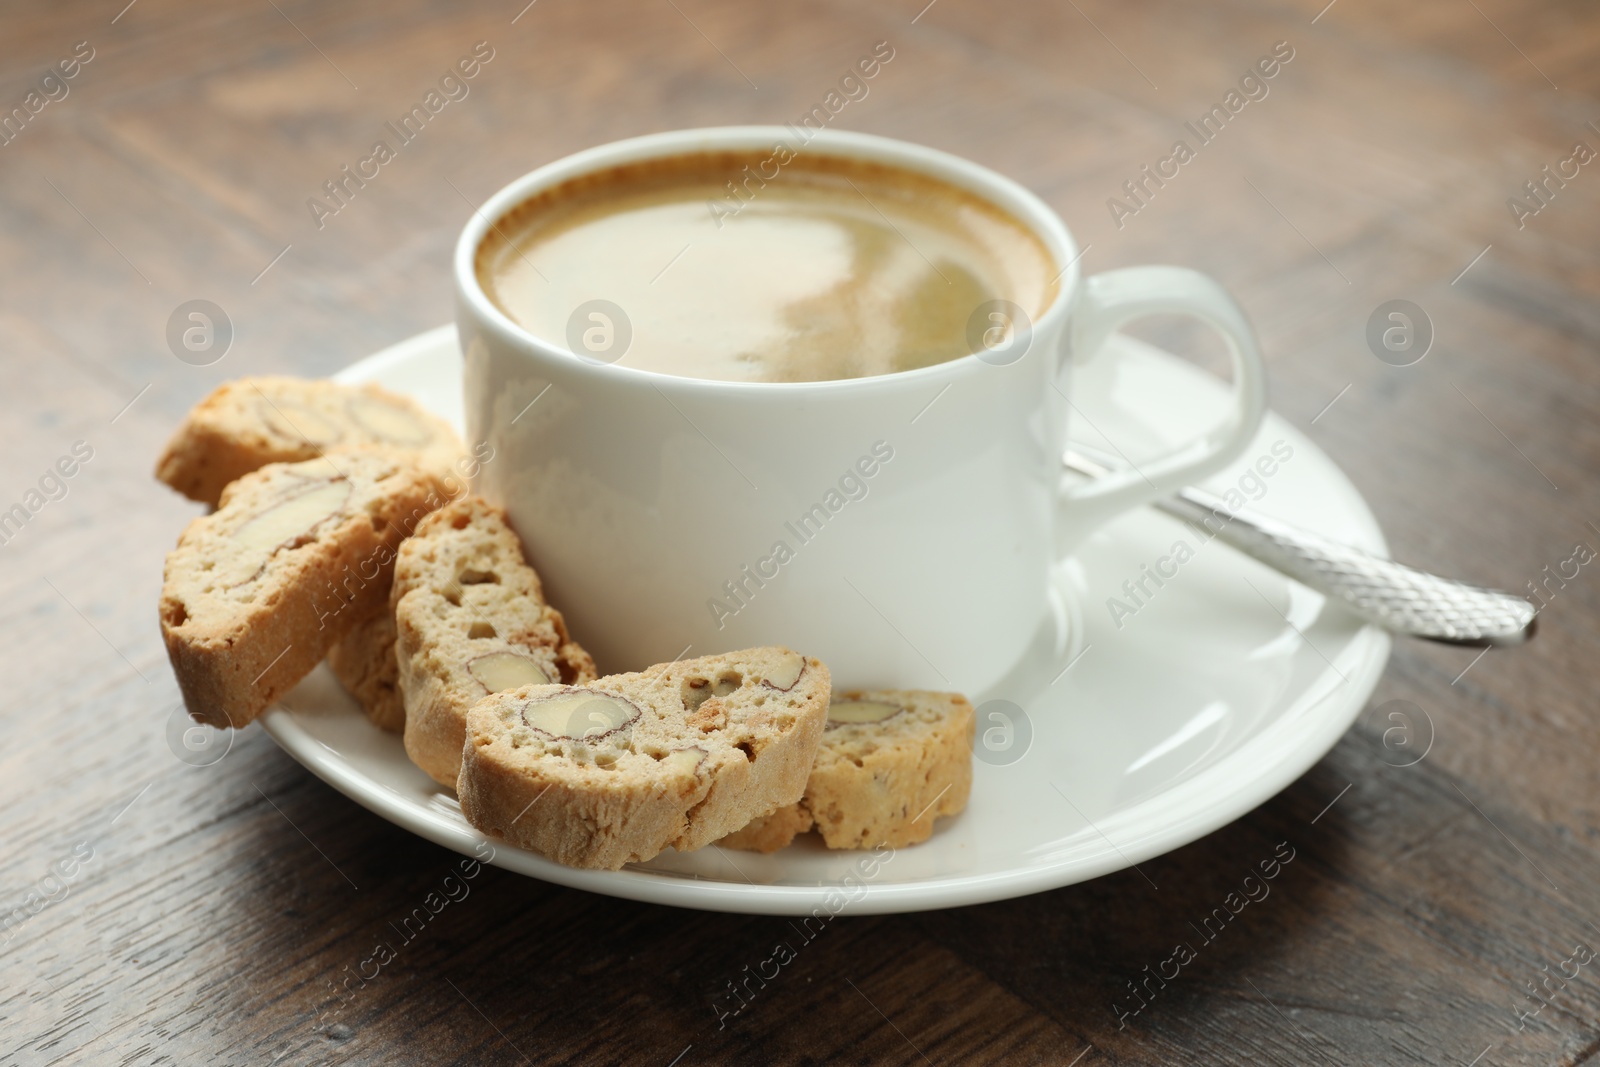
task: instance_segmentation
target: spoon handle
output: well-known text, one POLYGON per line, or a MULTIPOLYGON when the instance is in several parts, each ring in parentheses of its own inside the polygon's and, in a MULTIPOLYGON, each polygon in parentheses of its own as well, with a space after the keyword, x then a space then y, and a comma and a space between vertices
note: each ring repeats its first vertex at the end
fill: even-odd
MULTIPOLYGON (((1231 513, 1219 497, 1192 486, 1155 502, 1155 507, 1188 523, 1337 602, 1365 620, 1390 631, 1444 643, 1482 647, 1517 645, 1533 636, 1537 611, 1527 600, 1511 594, 1449 580, 1331 540, 1279 520, 1231 513)), ((1076 443, 1063 459, 1069 469, 1096 476, 1112 468, 1112 458, 1076 443)))

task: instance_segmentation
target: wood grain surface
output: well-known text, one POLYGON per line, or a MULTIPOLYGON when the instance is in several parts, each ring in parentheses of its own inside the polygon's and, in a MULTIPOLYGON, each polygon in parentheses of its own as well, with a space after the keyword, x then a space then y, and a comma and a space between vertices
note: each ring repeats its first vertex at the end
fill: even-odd
MULTIPOLYGON (((1365 0, 992 4, 966 0, 740 4, 724 0, 311 3, 306 0, 102 0, 0 6, 0 114, 27 111, 0 154, 0 512, 22 502, 31 516, 1 547, 0 884, 0 1061, 21 1064, 1112 1064, 1579 1064, 1600 1051, 1600 963, 1574 950, 1600 948, 1597 652, 1600 566, 1572 567, 1576 545, 1600 550, 1600 161, 1570 165, 1577 142, 1600 151, 1600 10, 1579 0, 1365 0), (785 919, 695 913, 601 898, 485 868, 369 982, 343 984, 459 861, 343 799, 250 728, 215 766, 180 763, 167 740, 178 702, 155 622, 162 557, 195 509, 149 477, 158 448, 187 407, 221 380, 249 373, 321 374, 451 317, 447 254, 471 208, 518 174, 577 149, 650 130, 797 119, 879 40, 895 57, 835 125, 923 142, 978 160, 1031 186, 1075 226, 1089 271, 1159 260, 1210 271, 1250 309, 1269 355, 1274 407, 1317 439, 1368 496, 1400 558, 1519 591, 1565 567, 1531 646, 1489 654, 1401 642, 1372 703, 1412 700, 1432 724, 1427 758, 1404 768, 1382 717, 1369 715, 1311 772, 1245 818, 1179 851, 1132 871, 1002 904, 832 923, 738 1016, 719 1027, 713 999, 791 931, 785 919), (494 53, 456 99, 319 228, 306 203, 481 41, 494 53), (1106 204, 1281 41, 1294 58, 1153 197, 1118 221, 1106 204), (1282 841, 1295 851, 1271 889, 1123 1022, 1131 992, 1282 841), (1392 367, 1367 349, 1368 316, 1394 298, 1425 308, 1436 337, 1420 364, 1392 367), (194 298, 216 302, 236 331, 227 356, 203 368, 176 359, 165 335, 174 308, 194 298), (79 441, 93 452, 68 478, 46 478, 79 441), (78 49, 73 78, 40 83, 78 49), (31 114, 29 92, 58 95, 31 114)), ((1179 345, 1187 331, 1155 322, 1148 334, 1179 345)))

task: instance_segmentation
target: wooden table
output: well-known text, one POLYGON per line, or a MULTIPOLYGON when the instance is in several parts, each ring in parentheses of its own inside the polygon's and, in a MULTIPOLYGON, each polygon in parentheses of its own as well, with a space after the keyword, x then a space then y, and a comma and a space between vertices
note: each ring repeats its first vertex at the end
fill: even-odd
MULTIPOLYGON (((0 152, 1 511, 22 502, 32 517, 0 549, 4 663, 1 879, 11 919, 0 948, 0 1046, 6 1063, 761 1063, 1590 1063, 1600 1047, 1600 965, 1573 951, 1600 947, 1595 669, 1600 570, 1574 561, 1600 547, 1595 467, 1600 461, 1600 163, 1572 163, 1576 141, 1600 150, 1600 11, 1577 0, 1472 0, 1117 4, 1101 0, 1004 7, 961 0, 844 4, 423 2, 327 6, 292 0, 210 5, 116 0, 11 6, 0 24, 0 108, 22 107, 53 63, 79 57, 0 152), (1513 590, 1548 580, 1540 637, 1526 649, 1488 653, 1401 642, 1373 701, 1411 700, 1427 714, 1432 743, 1421 763, 1372 715, 1310 773, 1247 817, 1188 847, 1131 872, 1007 903, 833 924, 743 1014, 719 1029, 712 998, 789 930, 784 919, 703 914, 587 896, 489 868, 369 983, 337 989, 458 861, 335 794, 253 728, 213 767, 180 763, 166 739, 178 703, 154 619, 162 556, 196 508, 151 481, 152 460, 182 411, 221 380, 247 373, 322 374, 452 316, 446 257, 470 207, 521 172, 580 148, 649 130, 798 119, 880 40, 895 57, 835 125, 919 141, 978 159, 1034 188, 1076 227, 1090 270, 1164 260, 1211 271, 1251 310, 1270 358, 1274 407, 1316 438, 1369 497, 1400 557, 1513 590), (480 41, 493 53, 469 86, 320 227, 306 204, 480 41), (1297 852, 1272 889, 1120 1029, 1113 1008, 1281 840, 1297 852), (1294 56, 1167 185, 1137 204, 1121 191, 1282 41, 1294 56), (1404 368, 1376 359, 1364 336, 1372 311, 1395 298, 1420 304, 1436 332, 1428 358, 1404 368), (216 302, 236 331, 226 358, 203 368, 176 360, 165 336, 173 309, 194 298, 216 302), (81 441, 93 454, 69 479, 39 481, 81 441)), ((1144 334, 1210 356, 1205 342, 1156 322, 1144 334)))

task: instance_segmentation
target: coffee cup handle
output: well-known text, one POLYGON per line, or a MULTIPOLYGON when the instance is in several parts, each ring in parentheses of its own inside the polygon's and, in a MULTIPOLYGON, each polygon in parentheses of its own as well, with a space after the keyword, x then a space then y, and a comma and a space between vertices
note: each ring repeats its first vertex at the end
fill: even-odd
POLYGON ((1207 275, 1186 268, 1152 265, 1108 271, 1086 278, 1073 314, 1070 337, 1072 358, 1080 363, 1094 356, 1118 328, 1133 320, 1159 312, 1191 315, 1215 329, 1225 341, 1232 360, 1235 404, 1229 416, 1203 435, 1155 458, 1141 459, 1138 466, 1082 482, 1064 474, 1058 493, 1057 547, 1061 555, 1071 550, 1088 532, 1124 511, 1151 502, 1217 472, 1239 457, 1256 434, 1266 410, 1266 371, 1255 333, 1241 307, 1219 283, 1207 275))

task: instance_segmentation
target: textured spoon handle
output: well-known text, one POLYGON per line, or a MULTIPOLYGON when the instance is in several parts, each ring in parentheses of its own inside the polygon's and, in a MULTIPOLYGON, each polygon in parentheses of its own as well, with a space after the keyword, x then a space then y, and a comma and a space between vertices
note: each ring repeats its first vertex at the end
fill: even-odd
POLYGON ((1269 519, 1232 516, 1197 490, 1186 490, 1176 498, 1156 505, 1215 534, 1218 538, 1317 591, 1343 603, 1360 617, 1388 630, 1448 643, 1479 646, 1520 644, 1532 635, 1536 611, 1528 601, 1510 594, 1448 580, 1269 519))
MULTIPOLYGON (((1191 487, 1155 503, 1155 507, 1193 525, 1343 605, 1363 619, 1390 631, 1458 645, 1497 646, 1521 644, 1534 633, 1536 611, 1528 601, 1507 593, 1456 582, 1388 560, 1277 520, 1260 517, 1248 518, 1230 513, 1219 497, 1191 487)), ((1114 460, 1076 445, 1066 458, 1068 467, 1094 475, 1114 460)))

